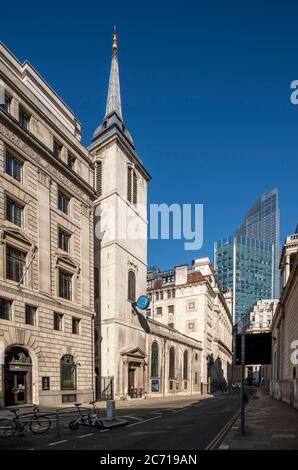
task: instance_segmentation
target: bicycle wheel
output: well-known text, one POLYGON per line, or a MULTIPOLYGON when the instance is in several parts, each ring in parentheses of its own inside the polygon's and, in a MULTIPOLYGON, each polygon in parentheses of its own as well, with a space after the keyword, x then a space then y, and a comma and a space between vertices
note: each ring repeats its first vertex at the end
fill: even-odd
POLYGON ((32 433, 37 434, 41 434, 46 432, 49 430, 51 423, 50 419, 48 417, 44 416, 33 417, 32 419, 29 426, 32 433))
POLYGON ((2 438, 9 437, 16 433, 17 429, 17 426, 15 420, 7 418, 4 418, 0 419, 0 438, 2 438))
POLYGON ((104 424, 102 420, 98 419, 96 419, 95 423, 95 427, 99 430, 100 430, 104 428, 104 424))
POLYGON ((77 430, 79 427, 79 421, 77 420, 72 420, 69 424, 69 428, 72 430, 77 430))

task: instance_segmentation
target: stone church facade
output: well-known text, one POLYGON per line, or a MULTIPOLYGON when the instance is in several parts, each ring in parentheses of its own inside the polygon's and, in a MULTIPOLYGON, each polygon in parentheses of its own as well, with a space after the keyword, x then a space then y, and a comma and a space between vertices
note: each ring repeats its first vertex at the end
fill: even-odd
POLYGON ((132 310, 132 302, 146 292, 147 262, 147 185, 150 180, 150 176, 136 152, 133 140, 124 122, 122 114, 117 51, 117 36, 115 32, 106 111, 102 123, 96 130, 89 150, 94 160, 95 170, 95 189, 97 197, 95 204, 95 251, 94 257, 96 277, 95 294, 96 316, 96 356, 97 390, 102 392, 102 378, 114 377, 114 393, 116 398, 126 398, 136 396, 166 396, 170 394, 189 394, 199 390, 201 346, 201 342, 188 337, 165 326, 146 318, 146 314, 132 310), (138 228, 138 233, 135 237, 129 233, 127 223, 138 228), (102 238, 98 238, 97 233, 105 234, 102 238))

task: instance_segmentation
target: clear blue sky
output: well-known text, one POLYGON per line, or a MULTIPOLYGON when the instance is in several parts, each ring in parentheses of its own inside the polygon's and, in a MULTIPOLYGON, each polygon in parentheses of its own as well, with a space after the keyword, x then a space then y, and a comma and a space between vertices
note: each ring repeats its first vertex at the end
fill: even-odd
POLYGON ((298 107, 290 103, 290 82, 298 78, 298 5, 296 1, 240 1, 159 0, 69 1, 65 0, 16 2, 12 0, 1 4, 1 39, 21 61, 28 59, 32 64, 74 111, 83 125, 84 143, 88 144, 95 128, 101 121, 104 113, 111 52, 111 37, 113 25, 117 25, 119 36, 119 57, 124 119, 135 140, 137 151, 153 178, 149 188, 149 202, 204 203, 204 246, 199 252, 184 251, 183 241, 153 241, 149 243, 149 264, 166 268, 202 256, 213 255, 213 241, 233 232, 241 221, 245 212, 260 194, 275 185, 279 187, 281 214, 281 240, 288 232, 292 233, 297 223, 298 181, 298 107))

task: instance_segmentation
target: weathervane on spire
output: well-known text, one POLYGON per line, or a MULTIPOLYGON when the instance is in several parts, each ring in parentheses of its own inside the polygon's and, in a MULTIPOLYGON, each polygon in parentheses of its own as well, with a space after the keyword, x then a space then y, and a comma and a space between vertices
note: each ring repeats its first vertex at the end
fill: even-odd
POLYGON ((118 50, 117 39, 117 37, 116 26, 114 25, 113 39, 113 43, 112 48, 113 54, 116 54, 118 50))

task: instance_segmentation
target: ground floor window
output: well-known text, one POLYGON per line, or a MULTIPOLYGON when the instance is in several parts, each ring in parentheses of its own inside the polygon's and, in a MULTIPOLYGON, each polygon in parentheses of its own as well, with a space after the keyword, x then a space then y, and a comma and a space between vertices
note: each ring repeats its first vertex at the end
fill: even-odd
POLYGON ((61 390, 71 390, 76 389, 76 365, 74 361, 74 359, 72 355, 64 355, 61 359, 61 390))

